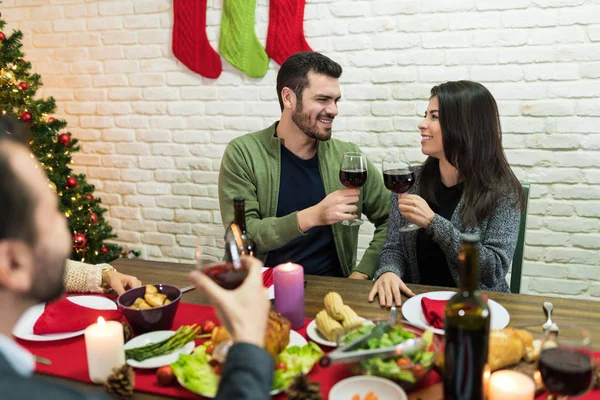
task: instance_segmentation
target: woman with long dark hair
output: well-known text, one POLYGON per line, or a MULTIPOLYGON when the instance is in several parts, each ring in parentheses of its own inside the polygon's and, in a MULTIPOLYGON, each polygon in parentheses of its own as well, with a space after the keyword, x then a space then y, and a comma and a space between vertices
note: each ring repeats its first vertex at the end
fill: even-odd
POLYGON ((408 193, 400 195, 392 193, 387 238, 382 248, 379 267, 374 277, 376 281, 369 295, 369 302, 378 294, 381 306, 401 305, 401 292, 408 296, 414 295, 404 283, 457 287, 459 283, 458 254, 461 234, 466 232, 479 234, 480 276, 478 289, 507 292, 509 288, 506 279, 517 241, 521 210, 525 201, 521 185, 509 166, 502 147, 500 121, 496 102, 490 92, 481 84, 469 81, 446 82, 432 88, 428 107, 423 120, 418 126, 421 133, 422 153, 429 156, 422 166, 415 169, 415 183, 408 193), (422 229, 401 233, 400 228, 409 222, 422 229))

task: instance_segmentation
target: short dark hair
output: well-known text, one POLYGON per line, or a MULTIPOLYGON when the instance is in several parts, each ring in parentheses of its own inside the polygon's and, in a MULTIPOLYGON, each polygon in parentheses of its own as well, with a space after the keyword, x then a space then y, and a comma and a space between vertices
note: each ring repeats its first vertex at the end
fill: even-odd
POLYGON ((277 76, 277 92, 281 110, 283 112, 283 101, 281 93, 284 87, 287 87, 293 91, 298 99, 301 100, 303 91, 308 84, 308 73, 323 74, 338 80, 342 73, 342 66, 321 53, 305 51, 296 53, 287 58, 281 66, 277 76))
POLYGON ((0 227, 0 240, 20 240, 32 245, 37 241, 35 218, 34 212, 36 203, 29 189, 24 187, 24 182, 17 174, 10 162, 10 150, 7 145, 10 141, 27 149, 29 141, 29 133, 27 128, 15 118, 4 114, 0 119, 0 227))
MULTIPOLYGON (((445 156, 448 162, 458 170, 459 175, 464 181, 464 191, 465 205, 462 209, 461 218, 464 226, 474 226, 491 215, 499 198, 506 195, 516 196, 515 203, 519 208, 524 209, 525 200, 521 184, 511 169, 503 150, 501 126, 497 104, 489 90, 479 83, 471 81, 454 81, 440 84, 431 89, 431 97, 437 97, 439 102, 439 120, 442 133, 442 140, 445 156)), ((421 196, 431 204, 436 204, 434 193, 436 185, 440 181, 438 160, 430 157, 425 161, 421 174, 421 196)))

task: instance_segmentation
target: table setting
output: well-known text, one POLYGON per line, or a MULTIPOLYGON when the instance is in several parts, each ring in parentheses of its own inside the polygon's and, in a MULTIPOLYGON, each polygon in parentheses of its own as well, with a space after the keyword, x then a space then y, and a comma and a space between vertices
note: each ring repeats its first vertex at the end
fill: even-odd
MULTIPOLYGON (((273 309, 269 314, 264 346, 275 362, 271 394, 274 399, 370 400, 396 398, 437 400, 442 398, 441 383, 444 376, 444 306, 457 292, 426 288, 404 302, 400 309, 385 310, 367 302, 368 283, 304 275, 302 266, 290 262, 262 271, 263 286, 272 293, 273 309), (359 297, 353 287, 364 287, 359 297)), ((173 283, 154 283, 131 289, 120 295, 67 295, 49 304, 38 304, 27 310, 13 329, 16 341, 45 363, 36 363, 36 372, 80 382, 101 384, 113 395, 136 398, 144 393, 185 399, 214 398, 232 338, 218 320, 215 309, 196 297, 203 295, 188 287, 180 289, 188 270, 177 266, 178 273, 165 270, 153 274, 173 283)), ((556 317, 530 330, 507 327, 512 321, 509 301, 495 301, 507 295, 488 293, 484 298, 490 313, 490 358, 482 376, 488 400, 546 399, 545 386, 555 394, 587 395, 581 399, 598 398, 600 390, 593 390, 595 367, 599 357, 588 330, 564 324, 556 317), (566 371, 560 360, 574 361, 566 371)), ((202 265, 200 269, 227 290, 239 286, 248 274, 234 255, 224 262, 202 265)), ((144 279, 144 273, 154 262, 138 262, 141 269, 131 271, 144 279)), ((544 310, 554 308, 545 303, 544 310)))

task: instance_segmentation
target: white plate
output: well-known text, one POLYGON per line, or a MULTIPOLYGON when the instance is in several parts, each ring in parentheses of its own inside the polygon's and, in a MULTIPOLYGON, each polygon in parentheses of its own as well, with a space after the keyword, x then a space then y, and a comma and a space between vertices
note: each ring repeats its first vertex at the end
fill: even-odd
MULTIPOLYGON (((293 346, 303 346, 307 344, 306 339, 301 335, 297 332, 293 330, 290 330, 290 338, 289 343, 286 348, 293 346)), ((200 395, 204 397, 211 399, 215 397, 201 392, 196 392, 189 389, 185 387, 184 382, 177 377, 177 380, 181 386, 192 392, 200 395)), ((278 390, 274 390, 270 391, 270 395, 273 396, 283 392, 283 388, 278 390)))
MULTIPOLYGON (((404 302, 402 306, 402 314, 404 315, 405 319, 414 324, 425 329, 429 328, 430 326, 427 322, 422 311, 421 300, 424 297, 436 300, 448 300, 457 293, 450 291, 437 291, 417 295, 404 302)), ((510 323, 510 317, 508 311, 501 305, 493 300, 489 299, 488 304, 491 316, 490 329, 503 329, 510 323)), ((443 329, 434 329, 434 333, 441 335, 445 334, 443 329)))
MULTIPOLYGON (((39 335, 33 334, 33 328, 35 324, 44 311, 45 307, 45 303, 41 303, 31 307, 24 312, 17 323, 14 327, 12 332, 14 336, 20 339, 31 341, 49 341, 60 340, 75 337, 83 334, 84 330, 74 332, 39 335)), ((99 296, 70 296, 66 298, 76 304, 86 307, 99 310, 117 310, 117 306, 115 302, 105 297, 99 296)))
MULTIPOLYGON (((180 354, 191 354, 196 345, 193 340, 183 346, 177 349, 172 353, 161 356, 150 358, 142 361, 138 361, 131 359, 126 360, 127 364, 135 368, 148 369, 158 368, 172 363, 178 360, 180 354)), ((127 342, 124 347, 125 350, 144 346, 153 343, 159 342, 168 338, 174 335, 175 331, 156 331, 147 333, 136 337, 127 342)))
MULTIPOLYGON (((268 296, 269 296, 269 300, 274 299, 274 285, 271 285, 271 286, 267 288, 268 296)), ((261 273, 268 269, 269 268, 264 267, 261 269, 261 273)))
MULTIPOLYGON (((323 337, 317 328, 315 320, 312 320, 309 324, 306 329, 307 336, 312 340, 317 343, 326 346, 333 347, 337 347, 338 345, 336 342, 327 340, 324 336, 323 337)), ((359 317, 365 324, 363 325, 372 325, 373 323, 364 318, 359 317)))
POLYGON ((328 396, 330 400, 349 400, 356 394, 360 395, 361 399, 365 397, 369 391, 380 399, 408 400, 406 393, 400 386, 387 379, 373 376, 355 376, 340 381, 333 386, 330 391, 328 396))

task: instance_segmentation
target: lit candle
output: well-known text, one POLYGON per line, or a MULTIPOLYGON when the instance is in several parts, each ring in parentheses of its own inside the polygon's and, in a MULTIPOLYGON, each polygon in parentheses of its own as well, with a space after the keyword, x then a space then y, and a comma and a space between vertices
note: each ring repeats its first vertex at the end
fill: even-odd
POLYGON ((123 327, 121 323, 117 321, 106 321, 99 316, 97 324, 93 324, 86 328, 84 332, 89 374, 90 380, 95 383, 103 383, 112 372, 112 368, 122 366, 125 362, 123 327))
POLYGON ((505 370, 492 373, 489 383, 489 391, 488 400, 530 400, 534 399, 535 391, 535 383, 531 378, 520 372, 505 370))
POLYGON ((274 287, 274 295, 275 311, 281 314, 290 320, 292 329, 298 329, 303 327, 304 323, 304 274, 303 267, 297 264, 288 263, 276 266, 273 271, 274 287))

